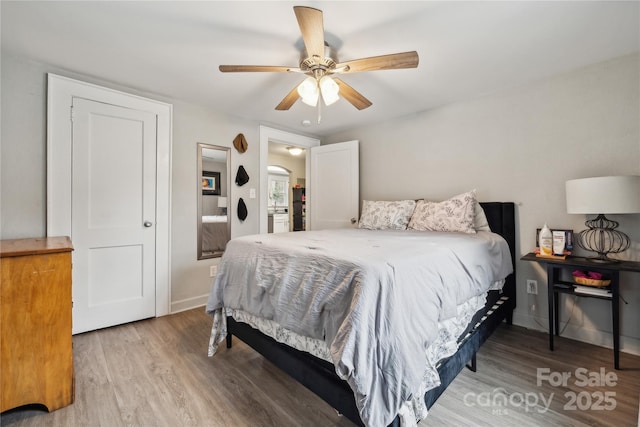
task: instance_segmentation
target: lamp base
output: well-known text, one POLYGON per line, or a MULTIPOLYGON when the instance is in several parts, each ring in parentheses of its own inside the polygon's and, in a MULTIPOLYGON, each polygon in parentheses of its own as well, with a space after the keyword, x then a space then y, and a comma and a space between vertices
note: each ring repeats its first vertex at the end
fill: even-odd
POLYGON ((603 256, 597 255, 599 256, 589 257, 585 257, 585 261, 586 260, 595 264, 611 264, 620 263, 621 261, 622 260, 614 259, 610 258, 605 255, 603 256))
POLYGON ((602 213, 594 219, 585 221, 585 225, 589 228, 578 233, 576 241, 579 246, 588 251, 595 252, 599 255, 587 259, 595 263, 616 263, 621 261, 608 258, 608 254, 622 252, 626 250, 630 247, 630 240, 627 235, 617 230, 618 222, 607 219, 602 213))

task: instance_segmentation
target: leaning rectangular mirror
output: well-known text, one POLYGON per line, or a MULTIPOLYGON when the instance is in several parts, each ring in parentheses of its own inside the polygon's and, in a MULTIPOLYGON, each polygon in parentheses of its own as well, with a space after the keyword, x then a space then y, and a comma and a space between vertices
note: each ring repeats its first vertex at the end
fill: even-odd
POLYGON ((197 217, 197 259, 221 257, 230 238, 231 221, 229 220, 230 182, 229 176, 230 152, 229 148, 199 143, 197 149, 197 198, 198 202, 197 217))

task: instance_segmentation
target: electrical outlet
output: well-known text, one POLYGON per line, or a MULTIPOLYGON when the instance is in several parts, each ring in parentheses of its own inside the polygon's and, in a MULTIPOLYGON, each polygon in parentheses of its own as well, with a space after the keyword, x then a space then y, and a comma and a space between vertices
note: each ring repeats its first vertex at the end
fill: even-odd
POLYGON ((217 274, 218 267, 217 265, 213 265, 211 266, 210 267, 210 277, 215 277, 217 274))
POLYGON ((529 279, 528 281, 527 279, 527 293, 530 294, 537 295, 538 293, 537 282, 538 281, 529 279))

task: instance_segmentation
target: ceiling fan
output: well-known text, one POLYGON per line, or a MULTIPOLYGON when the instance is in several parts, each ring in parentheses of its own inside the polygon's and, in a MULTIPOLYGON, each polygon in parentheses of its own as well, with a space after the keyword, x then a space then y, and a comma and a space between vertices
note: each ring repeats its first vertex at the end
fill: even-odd
POLYGON ((320 97, 327 106, 337 101, 340 95, 359 110, 367 108, 373 104, 369 100, 342 80, 331 76, 339 74, 392 69, 417 68, 419 59, 417 52, 413 51, 359 59, 343 62, 339 62, 335 51, 326 42, 324 38, 323 17, 322 11, 314 8, 299 6, 294 6, 294 10, 303 38, 305 49, 301 54, 301 59, 298 67, 275 66, 237 65, 219 65, 220 72, 294 72, 304 74, 309 76, 300 84, 291 90, 277 106, 275 110, 288 110, 300 97, 304 103, 318 108, 318 124, 320 120, 320 97))

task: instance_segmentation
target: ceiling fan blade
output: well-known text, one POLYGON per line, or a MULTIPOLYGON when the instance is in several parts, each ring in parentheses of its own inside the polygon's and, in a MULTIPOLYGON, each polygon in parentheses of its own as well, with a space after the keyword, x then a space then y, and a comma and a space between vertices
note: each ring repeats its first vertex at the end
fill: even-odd
POLYGON ((410 52, 399 53, 366 58, 364 58, 345 62, 336 65, 336 69, 347 67, 349 68, 343 72, 348 73, 370 71, 392 69, 415 68, 418 66, 419 58, 417 52, 412 51, 410 52))
POLYGON ((318 57, 317 62, 320 62, 324 56, 324 39, 323 16, 322 11, 314 8, 299 6, 294 6, 294 10, 300 29, 307 53, 309 57, 318 57))
POLYGON ((269 66, 247 65, 220 65, 218 69, 222 72, 286 72, 300 70, 296 67, 274 66, 269 66))
POLYGON ((281 111, 290 109, 293 104, 300 98, 300 96, 298 92, 298 86, 296 85, 293 89, 293 90, 289 92, 281 102, 277 105, 275 109, 281 111))
POLYGON ((339 94, 342 96, 359 110, 365 109, 371 106, 372 104, 370 101, 357 91, 343 81, 337 78, 333 78, 339 87, 339 94))

